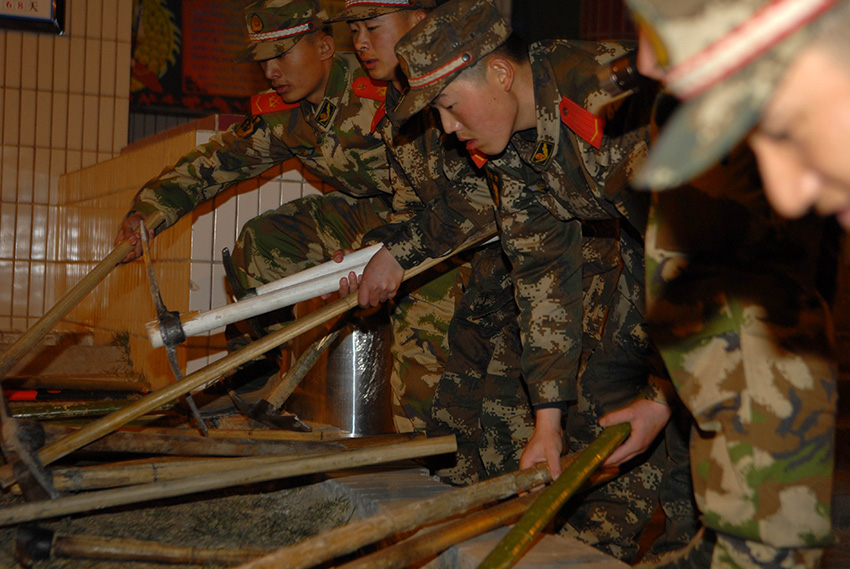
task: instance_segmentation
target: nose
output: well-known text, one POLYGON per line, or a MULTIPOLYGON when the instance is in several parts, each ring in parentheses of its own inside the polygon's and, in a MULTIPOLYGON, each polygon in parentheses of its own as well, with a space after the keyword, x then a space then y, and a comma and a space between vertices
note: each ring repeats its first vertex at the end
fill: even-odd
POLYGON ((756 155, 764 186, 764 191, 773 209, 782 216, 788 218, 797 218, 806 214, 813 206, 822 192, 823 186, 821 176, 811 168, 806 167, 805 163, 794 152, 784 152, 767 144, 751 144, 756 155))
POLYGON ((365 33, 359 29, 352 32, 352 41, 355 51, 365 51, 368 47, 368 41, 365 33))
POLYGON ((459 121, 454 118, 449 112, 442 108, 438 107, 437 106, 440 117, 442 126, 444 131, 448 134, 454 133, 458 130, 460 125, 459 121))
POLYGON ((272 59, 273 60, 269 60, 261 62, 261 66, 265 76, 268 80, 272 81, 279 78, 281 76, 279 67, 276 64, 276 60, 272 59))

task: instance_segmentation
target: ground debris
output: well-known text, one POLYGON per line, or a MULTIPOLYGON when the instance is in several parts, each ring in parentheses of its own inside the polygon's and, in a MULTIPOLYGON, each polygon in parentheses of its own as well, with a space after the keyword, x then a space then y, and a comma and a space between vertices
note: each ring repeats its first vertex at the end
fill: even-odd
MULTIPOLYGON (((236 488, 160 501, 150 504, 115 508, 103 513, 80 515, 38 524, 61 533, 149 540, 167 544, 208 548, 238 548, 271 550, 295 543, 305 538, 346 523, 354 516, 354 506, 328 484, 312 479, 302 478, 242 488, 236 488)), ((56 558, 36 563, 35 569, 77 569, 88 568, 111 569, 162 569, 196 566, 157 563, 56 558)), ((0 528, 0 569, 18 567, 13 553, 15 528, 0 528)), ((22 502, 20 496, 0 496, 0 508, 22 502)))

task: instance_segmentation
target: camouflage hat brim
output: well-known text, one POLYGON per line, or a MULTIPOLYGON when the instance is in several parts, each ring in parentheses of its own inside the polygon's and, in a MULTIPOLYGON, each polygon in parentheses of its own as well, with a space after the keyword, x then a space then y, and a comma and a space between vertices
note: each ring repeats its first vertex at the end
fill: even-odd
POLYGON ((304 37, 303 35, 293 37, 275 41, 259 42, 253 45, 250 45, 242 49, 237 57, 237 62, 264 61, 278 57, 296 45, 300 39, 304 37))
POLYGON ((413 89, 407 89, 394 110, 392 110, 392 116, 394 120, 405 121, 426 107, 441 94, 444 89, 465 69, 472 65, 472 59, 469 55, 469 59, 460 67, 456 70, 431 83, 426 86, 413 89))
POLYGON ((357 3, 347 6, 344 10, 328 21, 332 23, 364 20, 403 10, 429 9, 436 6, 435 0, 408 0, 403 2, 398 2, 393 5, 386 5, 387 3, 376 2, 374 3, 367 2, 357 3))
POLYGON ((663 190, 683 185, 715 164, 748 135, 757 124, 764 109, 792 60, 811 36, 811 29, 803 28, 749 65, 717 84, 701 95, 682 104, 665 125, 658 139, 654 142, 647 160, 632 182, 635 187, 656 190, 663 190))

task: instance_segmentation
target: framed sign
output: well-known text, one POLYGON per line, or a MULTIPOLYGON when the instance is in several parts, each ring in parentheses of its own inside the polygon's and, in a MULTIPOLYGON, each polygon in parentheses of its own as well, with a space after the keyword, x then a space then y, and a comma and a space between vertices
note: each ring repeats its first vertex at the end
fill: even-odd
POLYGON ((42 32, 60 35, 64 34, 65 0, 0 0, 0 28, 23 31, 42 32))

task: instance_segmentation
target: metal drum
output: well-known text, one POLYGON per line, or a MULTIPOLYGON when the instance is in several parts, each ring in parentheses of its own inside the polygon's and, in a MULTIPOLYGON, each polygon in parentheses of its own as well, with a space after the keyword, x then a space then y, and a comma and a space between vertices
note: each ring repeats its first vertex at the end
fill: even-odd
MULTIPOLYGON (((386 309, 365 317, 349 316, 341 334, 327 350, 326 355, 318 361, 286 403, 286 409, 297 414, 302 419, 334 426, 355 436, 394 433, 391 403, 391 391, 390 378, 392 369, 391 348, 392 333, 386 309)), ((301 342, 302 351, 305 345, 301 342)))

